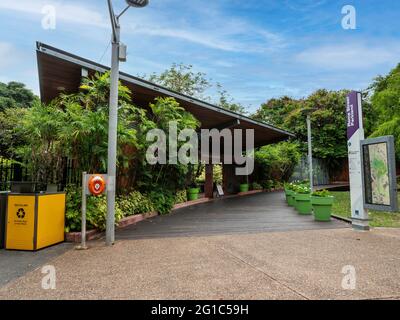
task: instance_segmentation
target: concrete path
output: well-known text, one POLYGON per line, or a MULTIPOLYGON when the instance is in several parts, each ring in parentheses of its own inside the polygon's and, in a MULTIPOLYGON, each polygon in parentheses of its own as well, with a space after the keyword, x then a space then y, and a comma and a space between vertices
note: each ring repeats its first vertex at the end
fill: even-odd
POLYGON ((0 287, 17 278, 22 276, 28 272, 32 271, 58 256, 66 252, 71 249, 73 245, 65 243, 60 245, 55 246, 36 252, 30 252, 12 251, 0 250, 0 287))
POLYGON ((97 243, 88 252, 70 251, 52 261, 57 271, 57 290, 42 290, 41 285, 42 277, 41 270, 34 271, 0 289, 0 299, 390 299, 400 299, 400 230, 375 230, 369 233, 360 233, 347 229, 333 229, 329 230, 317 230, 196 237, 163 238, 120 241, 112 248, 105 248, 102 243, 97 243), (343 268, 349 265, 354 266, 356 273, 356 290, 346 290, 342 289, 343 268))
POLYGON ((0 299, 390 299, 400 299, 400 230, 376 229, 367 233, 355 232, 339 221, 324 225, 315 224, 307 217, 301 217, 283 204, 278 194, 270 195, 264 194, 241 199, 238 203, 247 211, 236 212, 231 198, 224 206, 217 202, 177 212, 168 217, 163 217, 118 233, 118 241, 114 247, 104 247, 102 240, 92 243, 90 250, 84 252, 71 250, 48 262, 56 268, 56 290, 45 290, 41 288, 43 274, 39 268, 0 288, 0 299), (354 266, 357 286, 354 291, 342 288, 345 266, 354 266), (208 222, 204 217, 208 212, 214 223, 212 229, 206 228, 208 222), (183 221, 176 230, 170 220, 178 221, 180 216, 183 221), (263 212, 265 216, 270 215, 271 222, 275 227, 267 226, 267 219, 262 217, 263 212), (197 221, 197 228, 188 228, 190 216, 193 222, 197 221), (276 210, 263 211, 267 206, 260 208, 264 202, 276 210), (289 223, 285 231, 282 216, 286 216, 289 223), (243 216, 249 217, 253 224, 248 225, 243 216), (295 220, 302 224, 302 228, 296 227, 295 220), (226 213, 219 212, 218 207, 226 213))

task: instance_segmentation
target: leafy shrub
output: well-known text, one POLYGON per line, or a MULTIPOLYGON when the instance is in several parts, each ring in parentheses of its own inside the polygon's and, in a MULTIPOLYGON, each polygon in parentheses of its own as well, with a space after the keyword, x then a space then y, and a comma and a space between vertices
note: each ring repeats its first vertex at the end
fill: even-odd
POLYGON ((256 169, 261 181, 273 180, 282 181, 287 181, 291 176, 301 157, 300 148, 299 144, 296 142, 282 142, 277 144, 262 147, 255 152, 256 169))
MULTIPOLYGON (((98 197, 88 197, 87 206, 87 220, 90 226, 103 231, 106 229, 107 209, 107 203, 106 196, 103 195, 98 197)), ((115 210, 115 220, 116 226, 120 220, 125 216, 116 201, 115 210)))
POLYGON ((309 190, 309 181, 307 180, 303 180, 305 181, 293 181, 289 183, 285 183, 284 186, 284 188, 289 190, 296 191, 299 187, 302 188, 308 188, 309 190))
MULTIPOLYGON (((213 167, 213 183, 217 184, 222 185, 223 181, 223 166, 220 164, 215 164, 213 167)), ((204 165, 200 168, 202 169, 199 176, 195 179, 197 184, 203 184, 205 183, 206 169, 204 165)))
POLYGON ((177 204, 182 203, 187 201, 187 191, 185 190, 180 190, 182 191, 178 191, 175 198, 175 204, 177 204))
POLYGON ((331 195, 331 193, 327 190, 318 190, 320 191, 316 191, 312 193, 312 196, 317 197, 330 197, 331 195))
POLYGON ((254 190, 263 190, 263 188, 259 183, 255 182, 252 184, 253 191, 254 190))
POLYGON ((157 190, 159 191, 154 191, 149 194, 149 196, 153 204, 154 208, 160 215, 164 215, 170 213, 175 203, 175 195, 171 192, 167 190, 157 190))
MULTIPOLYGON (((66 232, 72 232, 81 231, 81 215, 82 195, 82 191, 81 187, 71 186, 66 187, 66 226, 65 228, 66 232)), ((105 230, 106 226, 107 205, 106 196, 102 196, 98 197, 87 197, 87 229, 96 228, 100 230, 105 230)), ((116 224, 123 218, 123 212, 116 202, 115 215, 116 224)))
POLYGON ((294 190, 296 193, 303 194, 307 194, 311 193, 310 187, 306 185, 302 184, 301 184, 293 186, 295 187, 294 188, 293 192, 294 190))
POLYGON ((81 211, 71 210, 66 210, 66 219, 65 232, 76 232, 81 231, 81 211))
POLYGON ((132 215, 146 213, 154 211, 154 207, 150 199, 146 196, 137 191, 133 191, 127 195, 121 196, 117 198, 118 205, 124 214, 124 216, 130 216, 132 215))
POLYGON ((299 181, 295 181, 296 184, 301 185, 309 185, 310 183, 311 182, 307 179, 299 181))
POLYGON ((279 181, 275 181, 274 184, 274 188, 277 189, 281 189, 284 185, 285 184, 279 181))
POLYGON ((81 189, 74 186, 67 186, 66 191, 66 226, 65 228, 66 232, 81 231, 81 189))
POLYGON ((4 158, 0 156, 0 162, 3 166, 7 167, 12 165, 12 164, 16 163, 16 161, 4 158))
POLYGON ((271 180, 266 180, 262 182, 262 187, 266 190, 271 190, 273 187, 274 186, 274 182, 271 180))
MULTIPOLYGON (((126 195, 120 196, 116 199, 115 218, 117 224, 123 217, 128 216, 156 211, 161 215, 169 214, 175 204, 185 202, 187 198, 186 190, 180 191, 175 195, 172 191, 166 190, 156 190, 147 195, 134 191, 126 195)), ((81 203, 82 196, 80 187, 72 186, 66 188, 67 197, 66 204, 66 232, 72 232, 81 231, 81 203)), ((107 201, 104 195, 99 197, 87 197, 87 229, 94 228, 101 230, 105 230, 106 226, 107 206, 107 201)))
POLYGON ((222 165, 214 165, 213 176, 213 182, 217 184, 222 185, 223 181, 223 169, 222 165))
POLYGON ((295 183, 291 182, 292 183, 285 183, 284 185, 285 189, 289 190, 294 191, 295 187, 295 183))

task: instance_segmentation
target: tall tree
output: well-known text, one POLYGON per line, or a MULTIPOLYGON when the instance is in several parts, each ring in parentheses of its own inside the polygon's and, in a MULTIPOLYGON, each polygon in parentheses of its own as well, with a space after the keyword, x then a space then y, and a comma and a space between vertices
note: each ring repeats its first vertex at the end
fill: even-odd
POLYGON ((217 85, 216 85, 219 97, 219 101, 217 103, 219 106, 223 108, 234 112, 237 113, 245 115, 247 114, 247 111, 245 107, 239 103, 234 102, 233 98, 231 97, 227 91, 223 88, 221 84, 217 83, 217 85))
POLYGON ((326 159, 334 165, 338 159, 344 159, 347 155, 346 122, 346 115, 345 111, 347 90, 338 91, 318 90, 305 99, 293 99, 289 97, 283 97, 279 99, 271 99, 261 106, 253 116, 256 119, 264 121, 292 132, 295 134, 300 144, 300 149, 305 154, 307 150, 307 137, 306 114, 310 112, 313 130, 312 134, 313 142, 313 150, 315 157, 326 159))
POLYGON ((171 90, 196 98, 205 99, 204 95, 205 91, 211 87, 211 82, 207 79, 205 74, 201 72, 193 72, 193 65, 185 65, 181 63, 179 64, 174 63, 170 68, 159 74, 154 73, 148 77, 148 80, 155 83, 165 87, 171 90))
POLYGON ((259 109, 251 116, 256 120, 263 121, 272 125, 283 128, 285 125, 285 120, 288 114, 294 110, 298 108, 301 103, 300 101, 291 98, 287 96, 283 96, 283 97, 275 99, 275 98, 269 100, 265 103, 261 105, 259 109))
POLYGON ((225 109, 242 114, 246 114, 247 112, 245 107, 239 103, 236 103, 225 89, 223 89, 222 85, 218 83, 214 85, 207 77, 205 73, 193 71, 193 66, 191 65, 178 64, 174 63, 171 67, 160 74, 153 73, 148 77, 144 76, 150 81, 165 87, 169 89, 186 95, 206 101, 212 101, 211 97, 206 95, 206 91, 215 86, 218 96, 217 100, 215 104, 225 109))
POLYGON ((0 112, 0 157, 10 159, 15 159, 17 155, 16 150, 20 147, 26 144, 26 137, 21 130, 21 119, 23 119, 28 109, 24 108, 6 108, 4 111, 0 112))
POLYGON ((387 135, 395 135, 397 159, 400 159, 400 63, 387 75, 377 77, 370 88, 372 92, 371 100, 372 106, 372 112, 375 118, 373 129, 370 136, 375 137, 387 135))
POLYGON ((4 111, 5 109, 12 108, 28 108, 32 106, 34 102, 38 100, 38 97, 34 95, 32 91, 26 88, 24 84, 17 82, 10 82, 7 84, 0 82, 0 111, 4 111))

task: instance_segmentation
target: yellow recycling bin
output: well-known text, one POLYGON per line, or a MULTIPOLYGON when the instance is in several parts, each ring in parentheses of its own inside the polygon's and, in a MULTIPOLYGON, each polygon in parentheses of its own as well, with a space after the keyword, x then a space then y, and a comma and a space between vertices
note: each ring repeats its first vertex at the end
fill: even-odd
POLYGON ((35 251, 64 241, 65 211, 65 205, 66 197, 65 193, 21 194, 15 194, 11 193, 8 195, 5 237, 5 248, 9 250, 18 250, 35 251))

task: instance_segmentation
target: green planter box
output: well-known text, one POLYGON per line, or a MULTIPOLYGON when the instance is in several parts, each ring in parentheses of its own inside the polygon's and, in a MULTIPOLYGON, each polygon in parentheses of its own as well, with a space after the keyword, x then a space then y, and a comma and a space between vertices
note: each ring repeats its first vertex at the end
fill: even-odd
POLYGON ((288 198, 288 205, 291 207, 295 207, 295 200, 294 193, 293 193, 289 195, 288 198))
POLYGON ((293 207, 295 203, 294 203, 295 201, 294 196, 294 192, 291 190, 286 189, 285 192, 287 204, 292 207, 293 207))
POLYGON ((300 215, 310 215, 312 214, 311 195, 312 194, 300 194, 296 193, 295 196, 296 204, 295 206, 300 215))
POLYGON ((290 195, 289 194, 288 205, 291 207, 296 207, 296 203, 294 193, 290 195))
POLYGON ((292 195, 291 196, 292 207, 293 207, 297 210, 296 194, 297 193, 293 191, 292 195))
POLYGON ((240 187, 240 192, 248 192, 249 190, 249 184, 241 184, 240 187))
POLYGON ((331 196, 327 197, 318 197, 313 196, 311 199, 312 206, 314 213, 314 217, 316 221, 323 221, 321 222, 331 221, 332 206, 334 201, 334 197, 331 196))
POLYGON ((189 188, 187 192, 187 197, 189 202, 190 201, 197 200, 199 197, 200 189, 198 188, 189 188))

